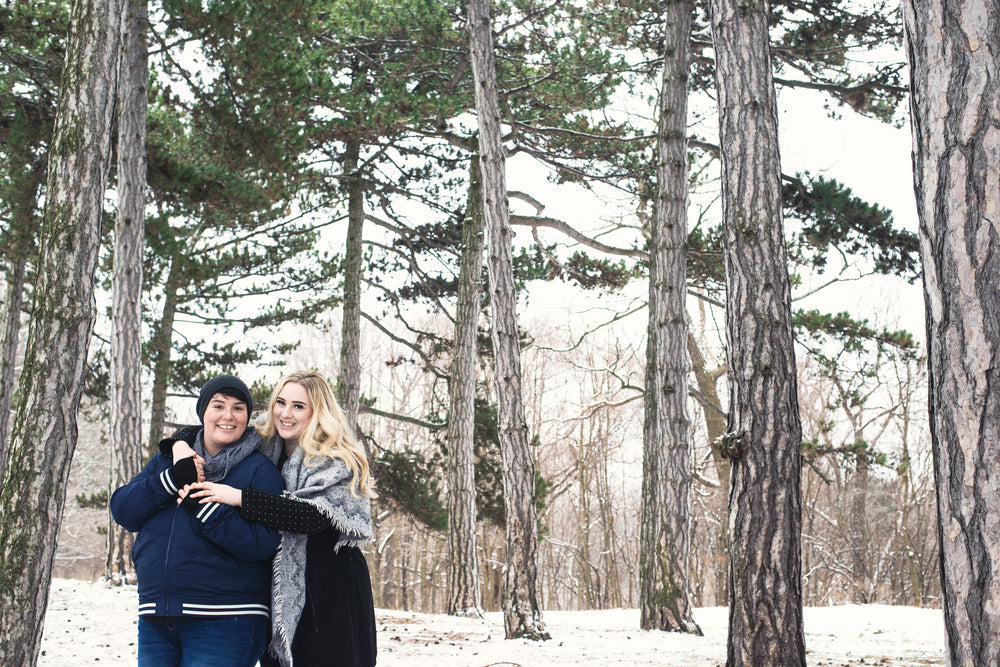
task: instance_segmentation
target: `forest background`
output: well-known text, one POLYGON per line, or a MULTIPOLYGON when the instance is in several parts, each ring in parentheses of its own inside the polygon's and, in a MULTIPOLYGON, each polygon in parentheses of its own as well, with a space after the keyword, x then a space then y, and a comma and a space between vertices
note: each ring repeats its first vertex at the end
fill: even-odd
MULTIPOLYGON (((260 403, 285 368, 316 367, 359 391, 357 410, 378 481, 376 539, 367 552, 379 607, 438 612, 448 609, 447 475, 449 396, 462 229, 474 208, 476 129, 462 5, 448 2, 192 2, 171 0, 149 4, 149 93, 142 308, 143 441, 148 449, 173 428, 191 422, 193 398, 205 377, 232 370, 252 381, 260 403)), ((638 2, 518 2, 494 4, 494 23, 515 244, 525 414, 537 479, 539 593, 545 610, 639 606, 647 229, 654 207, 657 114, 664 27, 659 4, 638 2)), ((901 18, 893 3, 773 2, 770 28, 782 134, 784 214, 792 284, 803 440, 802 501, 803 602, 809 606, 853 601, 938 606, 940 586, 919 295, 914 293, 919 271, 910 173, 901 18)), ((705 7, 697 7, 692 35, 688 259, 692 442, 691 595, 699 607, 727 604, 726 463, 718 448, 726 405, 720 182, 712 48, 705 7)), ((38 227, 70 6, 61 1, 2 3, 2 244, 5 267, 1 459, 6 464, 9 423, 38 267, 38 227)), ((98 267, 98 318, 87 366, 85 422, 58 558, 62 575, 128 577, 129 563, 112 541, 96 567, 90 549, 116 533, 104 510, 115 460, 110 440, 113 223, 121 183, 111 182, 98 267)), ((505 513, 487 318, 477 316, 476 481, 483 608, 498 610, 503 582, 505 513)))

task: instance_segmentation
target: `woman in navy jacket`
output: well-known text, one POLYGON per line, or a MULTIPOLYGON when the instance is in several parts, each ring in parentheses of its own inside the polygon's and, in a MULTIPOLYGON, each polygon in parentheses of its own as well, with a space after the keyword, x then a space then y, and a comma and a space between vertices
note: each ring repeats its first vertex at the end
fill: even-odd
POLYGON ((270 493, 281 494, 284 486, 278 469, 256 450, 261 442, 255 428, 247 428, 253 403, 246 385, 235 376, 225 375, 211 379, 201 390, 196 410, 203 426, 194 440, 194 455, 172 461, 158 453, 134 479, 114 492, 109 505, 116 522, 137 534, 132 554, 138 580, 139 612, 138 664, 142 667, 175 667, 181 665, 208 664, 231 667, 252 667, 265 650, 269 624, 271 559, 281 539, 277 532, 261 524, 244 520, 236 509, 219 503, 177 502, 180 488, 200 480, 223 482, 237 488, 266 488, 270 493))

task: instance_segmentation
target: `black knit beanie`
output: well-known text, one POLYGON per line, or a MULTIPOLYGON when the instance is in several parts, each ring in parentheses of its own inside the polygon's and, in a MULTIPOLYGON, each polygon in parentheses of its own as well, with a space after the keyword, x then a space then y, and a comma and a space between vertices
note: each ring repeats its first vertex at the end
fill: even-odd
POLYGON ((212 397, 218 392, 238 399, 246 404, 248 415, 253 412, 253 403, 250 391, 244 382, 232 375, 224 374, 211 379, 201 388, 196 406, 196 412, 200 421, 204 424, 204 414, 212 397))

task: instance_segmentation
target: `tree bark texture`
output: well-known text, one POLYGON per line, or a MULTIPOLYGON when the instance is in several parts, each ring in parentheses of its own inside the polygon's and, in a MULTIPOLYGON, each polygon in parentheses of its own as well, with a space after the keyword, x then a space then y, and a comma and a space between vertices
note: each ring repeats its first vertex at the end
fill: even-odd
POLYGON ((710 0, 711 18, 716 60, 723 184, 724 254, 727 283, 727 342, 730 403, 726 447, 732 464, 729 511, 730 557, 730 612, 728 666, 805 665, 801 591, 801 501, 800 494, 801 436, 782 212, 776 105, 769 51, 767 2, 742 0, 710 0))
POLYGON ((340 364, 340 400, 351 428, 357 433, 357 419, 360 407, 360 387, 361 379, 360 356, 360 326, 361 310, 360 306, 363 264, 364 188, 360 173, 360 140, 351 138, 347 142, 344 158, 344 171, 348 185, 348 208, 349 216, 347 237, 345 245, 343 310, 340 364))
POLYGON ((519 339, 515 308, 516 301, 512 262, 512 230, 510 226, 497 84, 489 6, 488 0, 468 0, 468 25, 479 133, 483 204, 488 233, 488 268, 492 314, 491 335, 495 359, 495 389, 498 405, 498 426, 503 466, 506 524, 506 566, 502 605, 506 638, 549 639, 542 618, 538 595, 537 557, 538 543, 535 497, 535 474, 524 414, 519 339))
POLYGON ((876 601, 871 597, 874 591, 868 564, 869 537, 867 525, 867 510, 869 479, 869 451, 863 451, 855 455, 855 472, 849 483, 848 491, 851 508, 850 526, 852 571, 854 588, 853 599, 856 604, 868 604, 876 601))
MULTIPOLYGON (((141 397, 141 346, 143 258, 143 243, 145 223, 146 139, 148 56, 146 33, 148 25, 146 0, 130 0, 123 48, 118 97, 118 184, 119 203, 115 231, 115 249, 113 261, 110 412, 111 420, 111 456, 110 491, 125 484, 140 471, 143 459, 141 397)), ((133 535, 117 524, 108 513, 106 572, 109 581, 124 583, 132 568, 130 557, 133 535)))
POLYGON ((9 438, 10 412, 12 408, 15 389, 15 375, 27 259, 26 255, 15 258, 10 269, 4 304, 5 306, 2 339, 0 343, 0 394, 0 479, 2 479, 6 466, 9 450, 9 438))
POLYGON ((686 267, 688 166, 686 132, 690 38, 693 4, 685 0, 666 2, 664 57, 657 145, 658 194, 650 233, 648 322, 644 406, 644 444, 640 542, 640 603, 642 628, 702 634, 692 615, 689 568, 690 554, 691 464, 687 405, 689 364, 687 352, 686 267))
POLYGON ((726 416, 718 409, 722 404, 718 389, 718 382, 725 374, 725 366, 711 369, 706 366, 706 361, 697 341, 689 329, 687 347, 693 375, 700 395, 698 399, 702 406, 706 431, 721 490, 728 497, 731 464, 722 454, 719 438, 726 433, 726 416))
MULTIPOLYGON (((41 164, 36 164, 27 171, 27 178, 19 178, 15 173, 11 175, 13 181, 12 188, 18 188, 20 194, 11 210, 11 225, 13 248, 9 249, 13 258, 7 278, 3 328, 0 343, 0 481, 3 477, 9 453, 11 410, 15 407, 13 403, 16 380, 16 363, 20 337, 21 318, 28 262, 35 236, 38 195, 44 173, 41 164)), ((12 153, 16 149, 12 146, 7 146, 12 153)))
POLYGON ((919 221, 926 311, 931 429, 937 491, 943 598, 949 663, 953 665, 1000 665, 1000 484, 1000 290, 1000 34, 1000 4, 996 0, 906 1, 902 3, 910 69, 914 180, 919 221))
POLYGON ((182 272, 181 257, 175 255, 171 260, 170 272, 164 287, 163 309, 151 341, 150 353, 153 369, 153 383, 151 397, 151 418, 149 438, 147 443, 149 456, 155 455, 158 443, 163 436, 163 428, 166 416, 166 396, 170 385, 171 369, 172 338, 179 297, 178 293, 182 272))
POLYGON ((479 155, 474 155, 470 161, 470 181, 468 203, 463 229, 462 250, 457 299, 453 353, 450 371, 448 433, 449 460, 448 475, 448 538, 449 552, 448 575, 448 614, 482 616, 477 535, 474 434, 478 347, 478 323, 481 311, 483 255, 485 244, 485 218, 482 206, 479 155))
POLYGON ((74 3, 51 150, 41 233, 39 269, 32 317, 19 389, 21 398, 12 432, 10 459, 0 490, 0 665, 34 666, 37 662, 59 526, 62 517, 69 468, 78 435, 77 421, 87 353, 95 316, 93 285, 100 240, 101 215, 110 158, 110 139, 126 0, 79 0, 74 3))
MULTIPOLYGON (((729 459, 722 455, 720 438, 726 433, 726 416, 718 410, 722 403, 719 396, 718 382, 725 374, 725 366, 712 369, 707 368, 704 356, 689 327, 687 347, 692 368, 692 373, 700 394, 698 400, 702 407, 707 436, 716 470, 724 505, 728 507, 728 497, 731 474, 731 465, 729 459)), ((716 605, 724 605, 728 604, 728 568, 729 564, 728 549, 728 524, 723 520, 718 526, 719 536, 713 556, 714 560, 714 586, 716 605)))

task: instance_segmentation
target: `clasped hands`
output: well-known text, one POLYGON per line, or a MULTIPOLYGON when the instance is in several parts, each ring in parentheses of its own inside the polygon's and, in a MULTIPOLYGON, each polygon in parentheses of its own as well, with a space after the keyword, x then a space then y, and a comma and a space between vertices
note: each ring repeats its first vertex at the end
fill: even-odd
POLYGON ((240 507, 242 503, 242 491, 228 485, 205 481, 204 470, 204 459, 193 450, 186 442, 178 440, 172 446, 172 453, 174 462, 190 457, 194 459, 195 466, 197 473, 197 482, 186 484, 178 491, 177 503, 188 509, 196 509, 199 505, 211 502, 216 502, 236 507, 240 507), (188 496, 192 498, 185 503, 188 496))

